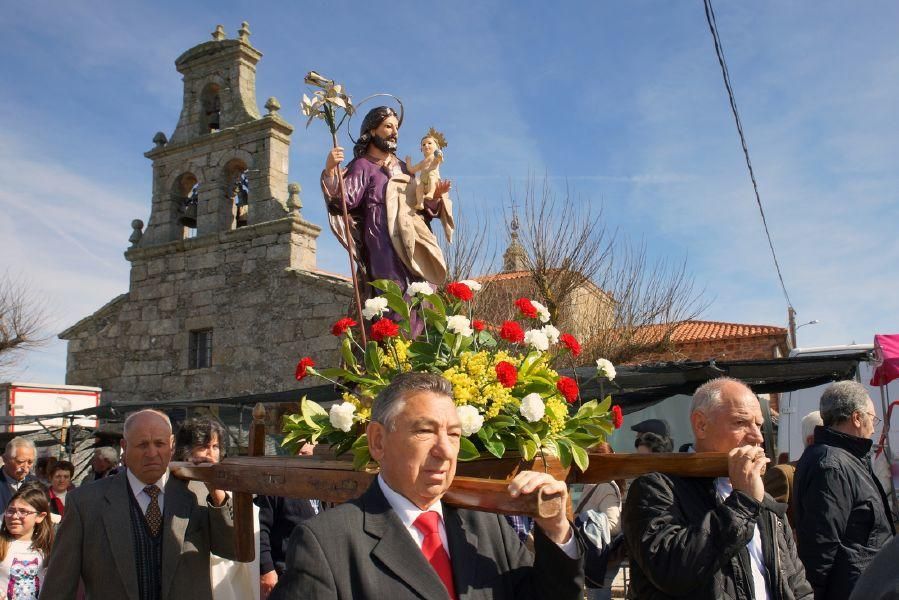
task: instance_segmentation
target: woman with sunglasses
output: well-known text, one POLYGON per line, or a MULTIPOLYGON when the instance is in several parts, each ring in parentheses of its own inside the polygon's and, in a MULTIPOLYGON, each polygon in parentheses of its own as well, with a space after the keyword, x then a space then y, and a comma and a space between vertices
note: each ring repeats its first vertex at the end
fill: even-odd
POLYGON ((51 549, 54 533, 50 518, 49 500, 41 484, 35 483, 23 485, 12 498, 3 515, 3 521, 0 527, 0 599, 9 600, 37 600, 45 572, 45 560, 51 549))

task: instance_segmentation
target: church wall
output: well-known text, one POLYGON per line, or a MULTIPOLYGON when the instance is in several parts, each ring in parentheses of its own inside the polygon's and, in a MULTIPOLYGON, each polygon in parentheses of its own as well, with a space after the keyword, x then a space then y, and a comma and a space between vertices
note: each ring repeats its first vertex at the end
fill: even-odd
POLYGON ((144 401, 212 398, 296 388, 292 370, 301 355, 314 355, 318 364, 337 363, 336 343, 329 331, 331 324, 348 311, 352 289, 346 281, 289 268, 292 247, 304 244, 297 222, 286 219, 257 226, 196 239, 128 252, 132 265, 130 293, 103 317, 73 328, 69 335, 67 383, 102 386, 104 401, 144 401), (213 329, 212 366, 191 370, 188 363, 190 330, 213 329))

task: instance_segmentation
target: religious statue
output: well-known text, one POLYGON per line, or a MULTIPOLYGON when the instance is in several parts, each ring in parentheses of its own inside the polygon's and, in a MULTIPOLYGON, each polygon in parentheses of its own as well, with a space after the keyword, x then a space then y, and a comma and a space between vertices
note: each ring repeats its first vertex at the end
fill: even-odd
MULTIPOLYGON (((451 243, 454 226, 451 201, 448 194, 451 182, 439 180, 439 172, 428 192, 418 193, 419 185, 405 163, 397 158, 396 152, 400 120, 393 108, 382 106, 370 110, 362 121, 359 138, 355 142, 352 159, 344 170, 339 168, 344 158, 343 148, 335 147, 328 154, 321 181, 332 229, 344 246, 352 247, 353 254, 364 270, 363 282, 385 279, 393 280, 404 292, 412 282, 429 282, 434 285, 443 285, 447 271, 443 254, 429 224, 435 217, 441 221, 447 241, 451 243), (350 239, 345 235, 338 177, 343 177, 346 205, 350 218, 350 239)), ((376 290, 366 285, 363 292, 367 297, 375 296, 376 290)), ((429 165, 435 170, 439 162, 431 156, 429 165)), ((438 147, 441 140, 425 137, 430 140, 438 147)))
POLYGON ((440 179, 439 166, 443 161, 443 149, 448 145, 442 133, 431 127, 427 133, 421 140, 421 148, 424 159, 411 167, 411 157, 406 158, 409 173, 413 175, 420 173, 416 189, 418 204, 417 209, 422 210, 424 201, 433 200, 435 190, 440 179))

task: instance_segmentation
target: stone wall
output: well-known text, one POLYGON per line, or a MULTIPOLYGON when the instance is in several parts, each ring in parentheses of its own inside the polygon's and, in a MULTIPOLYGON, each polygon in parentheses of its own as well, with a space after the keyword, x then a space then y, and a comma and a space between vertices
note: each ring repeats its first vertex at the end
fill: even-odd
POLYGON ((746 337, 736 337, 713 340, 682 342, 675 342, 672 352, 651 354, 643 354, 628 362, 632 364, 652 362, 691 360, 698 361, 705 361, 711 359, 726 361, 745 360, 761 360, 777 358, 784 356, 787 349, 786 334, 781 335, 766 335, 746 337))
POLYGON ((104 402, 207 399, 295 388, 298 384, 293 377, 294 366, 300 355, 314 355, 319 364, 337 364, 337 346, 329 331, 331 324, 348 310, 353 290, 346 280, 299 268, 301 263, 314 266, 314 256, 308 257, 319 229, 295 216, 257 225, 128 251, 125 256, 132 262, 130 291, 60 335, 69 341, 66 383, 102 386, 104 402), (206 369, 188 369, 189 332, 196 329, 213 329, 212 366, 206 369))

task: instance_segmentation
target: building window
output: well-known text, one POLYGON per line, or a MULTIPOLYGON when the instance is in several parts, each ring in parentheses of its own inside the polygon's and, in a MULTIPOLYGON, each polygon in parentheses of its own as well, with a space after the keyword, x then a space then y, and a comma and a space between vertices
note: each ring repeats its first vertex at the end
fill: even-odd
POLYGON ((213 329, 203 329, 201 330, 190 331, 189 342, 189 369, 199 369, 211 367, 213 336, 213 329))

